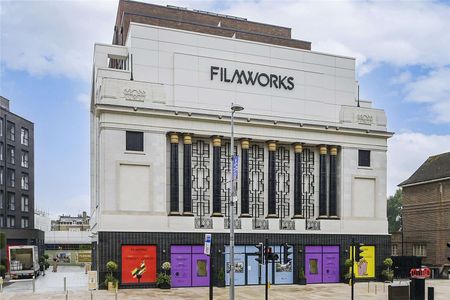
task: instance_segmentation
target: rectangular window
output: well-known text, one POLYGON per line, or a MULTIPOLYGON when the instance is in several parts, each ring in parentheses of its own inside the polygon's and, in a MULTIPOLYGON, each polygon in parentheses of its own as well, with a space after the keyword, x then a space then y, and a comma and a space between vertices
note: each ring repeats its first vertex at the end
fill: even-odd
POLYGON ((413 244, 413 256, 417 256, 424 257, 426 256, 426 245, 424 244, 413 244))
POLYGON ((4 147, 3 143, 0 143, 0 161, 3 161, 4 153, 4 147))
POLYGON ((3 120, 4 119, 0 118, 0 136, 3 136, 3 120))
POLYGON ((8 205, 7 209, 13 211, 15 210, 15 194, 13 193, 8 193, 8 205))
POLYGON ((3 185, 4 183, 4 168, 2 167, 0 167, 0 185, 3 185))
POLYGON ((21 156, 21 166, 25 168, 28 168, 29 156, 27 151, 22 151, 21 156))
POLYGON ((7 138, 12 141, 15 141, 15 124, 13 122, 7 121, 7 138))
POLYGON ((21 184, 21 188, 24 190, 28 190, 29 188, 29 175, 25 173, 22 173, 21 184))
POLYGON ((10 164, 15 164, 15 150, 14 146, 8 145, 7 148, 8 153, 8 157, 7 159, 10 164))
POLYGON ((3 191, 0 191, 0 209, 3 209, 4 207, 3 201, 4 203, 3 198, 3 191))
POLYGON ((392 244, 391 255, 394 256, 398 256, 398 246, 396 244, 392 244))
POLYGON ((28 218, 24 217, 22 217, 21 220, 21 228, 28 228, 29 226, 29 222, 28 218))
POLYGON ((21 144, 27 146, 28 146, 29 134, 29 133, 28 129, 24 128, 21 128, 21 144))
POLYGON ((371 163, 371 151, 367 150, 359 150, 358 157, 358 166, 363 167, 370 167, 371 163))
POLYGON ((129 151, 143 151, 143 132, 130 131, 126 131, 126 150, 129 151))
POLYGON ((13 216, 7 216, 7 227, 11 228, 15 227, 15 217, 13 216))
POLYGON ((27 195, 22 195, 21 198, 21 206, 22 212, 29 212, 29 199, 27 195))
POLYGON ((15 186, 15 170, 13 169, 8 169, 7 172, 7 180, 8 186, 14 188, 15 186))
POLYGON ((2 219, 4 219, 3 215, 0 215, 0 227, 1 227, 5 226, 2 224, 4 224, 4 220, 2 219))

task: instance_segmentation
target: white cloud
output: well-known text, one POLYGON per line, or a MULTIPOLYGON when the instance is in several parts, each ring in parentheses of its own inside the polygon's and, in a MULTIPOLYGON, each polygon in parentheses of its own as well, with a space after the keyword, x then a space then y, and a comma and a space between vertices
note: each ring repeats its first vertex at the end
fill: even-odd
POLYGON ((90 105, 90 95, 89 95, 85 93, 82 93, 77 96, 77 101, 81 103, 86 109, 89 109, 90 105))
POLYGON ((395 134, 391 139, 388 140, 388 151, 387 155, 388 159, 388 176, 387 181, 388 195, 393 195, 399 184, 411 176, 429 156, 438 154, 450 151, 450 135, 426 135, 421 133, 409 132, 395 134))
POLYGON ((89 80, 91 75, 92 69, 93 46, 95 42, 111 42, 117 6, 117 2, 107 1, 8 1, 1 3, 0 17, 2 21, 1 36, 1 61, 7 68, 15 70, 24 70, 33 75, 38 76, 53 75, 71 78, 89 80))
POLYGON ((414 81, 409 82, 405 86, 406 100, 421 103, 427 104, 434 117, 433 122, 440 123, 446 123, 450 122, 450 67, 440 68, 432 71, 425 76, 420 77, 414 81))
MULTIPOLYGON (((273 1, 269 0, 253 1, 201 1, 187 0, 167 1, 157 0, 152 3, 169 4, 219 12, 248 18, 250 20, 283 25, 292 28, 294 38, 312 41, 314 50, 352 56, 357 58, 357 63, 362 73, 368 72, 382 62, 401 66, 408 65, 445 66, 450 63, 450 6, 437 2, 428 2, 327 1, 273 1)), ((89 80, 94 42, 111 42, 118 1, 10 1, 2 3, 2 62, 8 68, 27 71, 34 75, 53 74, 89 80)))
POLYGON ((409 71, 405 71, 403 72, 402 72, 396 76, 395 75, 392 79, 391 77, 391 84, 398 85, 404 84, 410 81, 412 77, 411 73, 409 71))

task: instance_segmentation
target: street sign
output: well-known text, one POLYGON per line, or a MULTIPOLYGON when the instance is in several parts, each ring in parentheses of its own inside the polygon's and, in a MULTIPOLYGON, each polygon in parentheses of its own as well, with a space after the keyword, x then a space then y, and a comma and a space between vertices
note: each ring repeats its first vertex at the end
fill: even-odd
POLYGON ((238 178, 238 168, 239 156, 235 155, 234 155, 232 159, 232 172, 233 180, 237 180, 238 178))
POLYGON ((211 244, 212 240, 211 234, 205 234, 204 247, 204 254, 209 255, 210 255, 211 244))

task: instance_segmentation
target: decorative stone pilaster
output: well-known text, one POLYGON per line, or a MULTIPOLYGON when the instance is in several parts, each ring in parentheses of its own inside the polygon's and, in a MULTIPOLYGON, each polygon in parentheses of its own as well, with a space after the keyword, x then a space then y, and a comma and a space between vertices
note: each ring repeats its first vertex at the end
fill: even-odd
POLYGON ((192 136, 189 134, 185 134, 183 137, 183 196, 183 215, 193 216, 192 207, 192 169, 191 165, 192 155, 192 136))
POLYGON ((293 218, 303 218, 302 203, 302 153, 303 149, 302 144, 296 143, 294 146, 294 160, 295 158, 294 165, 294 214, 293 218))
POLYGON ((221 168, 220 164, 221 152, 221 138, 217 136, 212 138, 213 146, 213 210, 212 217, 222 217, 221 206, 221 168))
POLYGON ((319 173, 319 218, 327 218, 327 183, 326 164, 327 148, 325 145, 321 145, 323 146, 320 146, 319 155, 320 160, 319 173))
POLYGON ((268 144, 268 151, 269 155, 268 160, 268 213, 267 218, 277 218, 276 205, 276 142, 270 141, 268 144))
POLYGON ((330 149, 330 163, 329 186, 329 214, 330 218, 338 218, 337 211, 337 161, 336 163, 337 155, 337 150, 338 152, 337 146, 332 146, 330 149))
POLYGON ((179 206, 179 158, 178 151, 179 137, 177 133, 169 133, 170 141, 170 215, 180 215, 179 206))
POLYGON ((242 139, 241 142, 241 213, 240 217, 250 217, 249 210, 249 139, 242 139))

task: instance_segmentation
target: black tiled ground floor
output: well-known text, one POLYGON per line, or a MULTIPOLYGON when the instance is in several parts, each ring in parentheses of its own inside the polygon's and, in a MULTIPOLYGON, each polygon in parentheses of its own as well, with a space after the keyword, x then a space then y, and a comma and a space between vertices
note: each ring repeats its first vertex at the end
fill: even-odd
MULTIPOLYGON (((299 268, 304 268, 304 246, 339 246, 339 258, 341 277, 342 282, 346 272, 344 265, 345 261, 349 256, 348 252, 352 238, 363 244, 375 246, 375 274, 377 279, 381 279, 382 263, 385 258, 390 257, 391 244, 389 235, 351 235, 329 234, 288 234, 256 233, 236 233, 235 240, 235 245, 255 245, 268 239, 270 245, 280 245, 287 243, 293 246, 293 263, 294 283, 298 283, 299 268)), ((119 265, 118 278, 121 278, 121 250, 123 245, 156 245, 156 264, 158 271, 163 262, 170 261, 170 245, 204 245, 204 233, 195 233, 179 232, 175 233, 161 232, 98 232, 98 242, 93 245, 93 264, 99 275, 99 282, 101 289, 106 273, 106 263, 111 260, 119 265)), ((224 256, 225 246, 229 244, 229 233, 212 233, 211 260, 216 270, 225 269, 225 261, 224 256)), ((145 284, 135 285, 131 284, 123 285, 119 283, 121 288, 139 288, 154 287, 154 284, 145 284)), ((212 272, 214 285, 218 284, 217 272, 212 272)))

